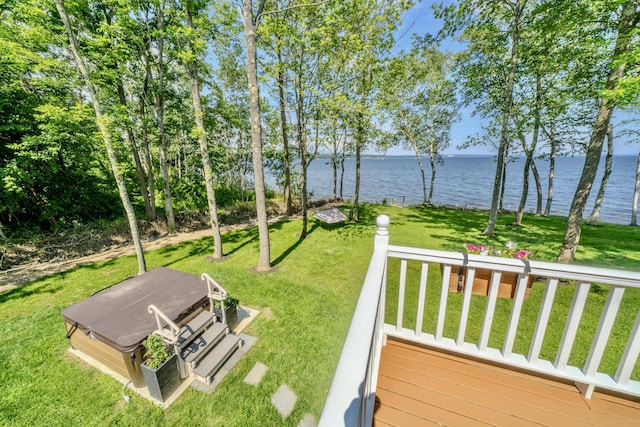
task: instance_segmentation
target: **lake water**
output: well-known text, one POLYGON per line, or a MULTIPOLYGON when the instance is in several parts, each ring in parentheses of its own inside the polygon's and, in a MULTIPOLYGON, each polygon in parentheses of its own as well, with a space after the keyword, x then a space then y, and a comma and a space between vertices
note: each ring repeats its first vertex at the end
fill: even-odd
MULTIPOLYGON (((477 156, 457 155, 453 157, 445 157, 443 165, 436 166, 436 178, 432 204, 474 208, 489 209, 491 200, 495 170, 494 156, 477 156)), ((386 156, 382 157, 363 157, 361 165, 361 201, 381 203, 385 198, 388 203, 393 199, 396 204, 402 203, 403 196, 405 205, 419 204, 423 201, 420 169, 414 156, 386 156)), ((612 172, 607 187, 600 215, 601 221, 624 224, 630 224, 637 156, 614 156, 612 172)), ((584 164, 584 157, 561 157, 556 159, 554 183, 554 198, 551 208, 551 215, 567 215, 584 164)), ((333 174, 330 160, 326 158, 317 158, 310 164, 308 172, 309 190, 313 199, 333 197, 333 174)), ((522 186, 522 171, 524 162, 522 158, 509 163, 507 170, 507 183, 504 199, 504 209, 516 210, 519 204, 522 186)), ((345 200, 353 200, 355 177, 355 158, 345 160, 343 195, 345 200)), ((543 210, 546 202, 549 162, 545 160, 536 160, 543 187, 543 210)), ((590 215, 600 184, 605 161, 602 161, 585 213, 586 218, 590 215)), ((534 181, 531 175, 526 211, 535 212, 536 194, 534 181)), ((429 180, 430 172, 428 163, 425 159, 425 171, 429 180)))

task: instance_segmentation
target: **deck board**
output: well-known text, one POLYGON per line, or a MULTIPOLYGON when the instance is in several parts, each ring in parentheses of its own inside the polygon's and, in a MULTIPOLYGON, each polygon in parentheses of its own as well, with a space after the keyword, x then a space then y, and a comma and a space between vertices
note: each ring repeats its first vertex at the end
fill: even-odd
POLYGON ((501 425, 510 426, 640 426, 640 403, 596 392, 591 399, 585 399, 574 386, 420 347, 389 338, 382 352, 376 395, 379 405, 374 414, 374 426, 460 425, 471 426, 501 425))

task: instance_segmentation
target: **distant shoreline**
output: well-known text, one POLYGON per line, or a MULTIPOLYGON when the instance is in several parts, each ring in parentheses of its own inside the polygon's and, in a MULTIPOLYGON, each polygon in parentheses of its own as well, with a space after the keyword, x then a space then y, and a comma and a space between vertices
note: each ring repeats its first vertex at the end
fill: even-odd
MULTIPOLYGON (((488 209, 491 203, 493 184, 495 178, 496 158, 491 155, 461 154, 447 157, 437 164, 434 191, 431 201, 433 205, 446 205, 455 207, 488 209)), ((423 193, 422 175, 416 157, 411 155, 396 156, 380 154, 366 154, 361 159, 359 200, 374 203, 393 200, 409 205, 420 205, 426 197, 423 193)), ((613 167, 602 206, 600 221, 623 224, 630 221, 637 161, 635 156, 621 154, 613 157, 613 167)), ((584 164, 584 157, 574 156, 560 156, 555 159, 555 169, 553 177, 553 200, 549 214, 567 216, 584 164)), ((324 155, 309 163, 307 176, 308 192, 314 198, 331 198, 333 194, 333 166, 330 156, 324 155)), ((511 158, 507 166, 507 175, 503 203, 506 210, 517 210, 522 196, 524 158, 511 158)), ((345 158, 342 191, 335 189, 339 195, 350 197, 355 193, 355 158, 345 158)), ((550 160, 536 162, 540 180, 543 211, 546 206, 550 160)), ((601 162, 584 215, 590 215, 601 181, 604 168, 601 162)), ((534 179, 530 174, 529 191, 525 212, 534 212, 537 208, 537 194, 534 179)), ((431 171, 428 159, 422 158, 425 174, 429 176, 431 171)))
MULTIPOLYGON (((466 154, 462 153, 460 154, 444 154, 440 156, 444 159, 451 158, 492 158, 496 156, 496 154, 466 154)), ((415 158, 415 155, 409 154, 364 154, 360 157, 365 158, 415 158)), ((557 155, 556 158, 583 158, 586 156, 582 154, 577 155, 557 155)), ((613 158, 632 157, 637 157, 637 154, 614 154, 613 158)), ((331 159, 332 155, 328 153, 319 153, 315 158, 331 159)), ((524 156, 510 156, 509 160, 512 160, 524 158, 524 156)), ((537 161, 548 161, 548 157, 543 158, 536 158, 537 161)), ((345 156, 345 159, 355 159, 355 155, 345 156)), ((605 157, 607 153, 603 153, 601 158, 605 157)), ((420 157, 426 158, 429 156, 424 155, 420 157)))

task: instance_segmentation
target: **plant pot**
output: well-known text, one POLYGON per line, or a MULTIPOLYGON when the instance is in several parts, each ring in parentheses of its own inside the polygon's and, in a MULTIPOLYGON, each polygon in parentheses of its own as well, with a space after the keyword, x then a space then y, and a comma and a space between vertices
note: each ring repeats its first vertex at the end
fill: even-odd
MULTIPOLYGON (((498 297, 503 298, 514 298, 516 289, 518 274, 510 272, 503 272, 501 276, 498 293, 498 297)), ((487 296, 489 291, 489 286, 491 279, 491 270, 483 269, 476 269, 472 289, 472 294, 487 296)), ((466 284, 466 279, 467 267, 456 266, 452 266, 449 283, 449 292, 464 292, 464 288, 466 284)), ((529 275, 526 289, 524 299, 527 299, 532 285, 536 278, 534 275, 529 275)), ((443 267, 441 266, 441 272, 443 267)))
POLYGON ((167 397, 180 385, 180 375, 177 362, 177 355, 174 354, 171 358, 166 361, 157 369, 151 369, 144 364, 141 365, 142 373, 147 385, 149 393, 151 397, 163 403, 167 397))
MULTIPOLYGON (((233 305, 235 306, 230 306, 225 308, 226 319, 230 332, 236 327, 238 323, 237 306, 233 305)), ((215 313, 218 321, 222 322, 222 315, 219 307, 215 307, 215 313)))

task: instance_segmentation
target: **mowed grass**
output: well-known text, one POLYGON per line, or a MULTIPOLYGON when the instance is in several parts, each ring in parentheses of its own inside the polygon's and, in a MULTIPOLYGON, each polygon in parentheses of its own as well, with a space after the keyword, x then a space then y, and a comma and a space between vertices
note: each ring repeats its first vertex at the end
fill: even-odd
MULTIPOLYGON (((146 253, 148 269, 164 266, 196 274, 207 272, 244 304, 261 312, 245 332, 259 339, 212 395, 189 390, 166 411, 135 395, 127 405, 121 397, 121 384, 70 356, 61 314, 62 309, 136 273, 134 256, 79 267, 72 271, 50 276, 0 294, 0 331, 5 345, 0 346, 0 425, 53 426, 83 425, 209 426, 297 425, 305 414, 320 415, 371 256, 376 216, 383 213, 391 217, 390 240, 393 244, 459 251, 465 242, 485 243, 498 246, 511 240, 534 252, 537 259, 553 260, 559 250, 564 229, 564 219, 526 216, 523 227, 508 227, 513 217, 500 215, 495 237, 479 236, 486 223, 487 213, 439 209, 401 208, 367 205, 362 208, 360 223, 329 225, 310 220, 311 234, 306 240, 298 240, 301 221, 282 222, 270 226, 271 258, 277 269, 271 274, 253 274, 258 257, 258 238, 256 228, 226 233, 222 236, 227 259, 215 264, 206 259, 212 252, 212 238, 206 238, 146 253), (299 397, 291 415, 283 420, 271 404, 270 397, 285 382, 299 397), (256 388, 241 381, 258 360, 270 368, 256 388)), ((640 270, 640 228, 605 224, 599 227, 584 227, 577 262, 640 270)), ((603 366, 608 370, 614 369, 640 305, 638 291, 627 292, 603 366)), ((594 285, 583 322, 588 328, 579 337, 571 362, 576 363, 585 358, 597 324, 598 309, 607 294, 594 285)), ((543 356, 554 358, 553 342, 559 341, 574 287, 560 287, 543 356)), ((526 353, 535 322, 536 304, 542 296, 542 286, 536 283, 526 303, 515 350, 526 353)), ((423 330, 435 329, 440 269, 430 268, 423 330)), ((500 299, 490 346, 500 347, 512 301, 500 299)), ((387 321, 395 322, 398 266, 390 262, 387 321)), ((485 298, 473 296, 472 317, 476 322, 468 328, 467 340, 478 339, 485 298)), ((447 336, 455 336, 461 296, 451 293, 448 300, 447 336)), ((407 296, 417 295, 419 266, 411 264, 407 296)), ((405 326, 415 323, 415 302, 406 303, 405 326)))

